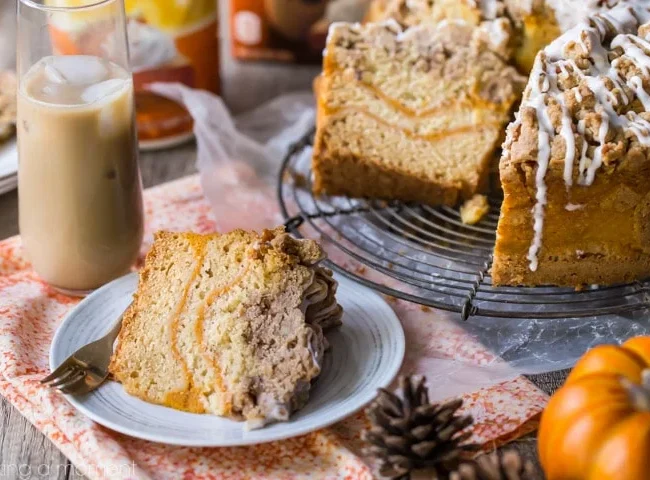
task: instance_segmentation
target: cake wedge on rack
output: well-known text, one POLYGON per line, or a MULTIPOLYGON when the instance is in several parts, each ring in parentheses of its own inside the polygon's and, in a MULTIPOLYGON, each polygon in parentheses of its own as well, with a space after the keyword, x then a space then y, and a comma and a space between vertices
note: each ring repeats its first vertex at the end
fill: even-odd
POLYGON ((331 26, 324 57, 323 74, 318 83, 318 117, 312 165, 315 193, 413 201, 431 205, 454 205, 487 188, 490 161, 503 138, 504 128, 510 117, 511 108, 523 89, 525 80, 496 53, 486 39, 484 30, 464 22, 445 22, 438 25, 423 25, 404 30, 393 20, 378 24, 335 24, 331 26))

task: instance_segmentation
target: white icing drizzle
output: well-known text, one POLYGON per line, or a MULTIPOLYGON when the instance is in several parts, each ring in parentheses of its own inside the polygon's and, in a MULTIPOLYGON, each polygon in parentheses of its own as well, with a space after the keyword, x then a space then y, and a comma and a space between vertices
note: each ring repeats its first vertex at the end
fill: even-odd
POLYGON ((497 18, 498 12, 498 4, 497 0, 478 0, 479 5, 481 12, 483 18, 488 20, 497 18))
POLYGON ((580 120, 577 125, 578 134, 579 133, 583 139, 582 144, 581 155, 579 163, 579 172, 585 171, 590 161, 587 155, 588 144, 584 137, 585 133, 585 124, 584 120, 580 120))
POLYGON ((650 97, 644 89, 641 77, 635 76, 628 81, 628 85, 633 89, 637 97, 642 103, 646 111, 650 111, 650 97))
POLYGON ((530 271, 536 271, 538 266, 538 254, 541 247, 544 221, 544 209, 547 202, 546 187, 544 180, 548 165, 550 156, 550 138, 548 133, 540 130, 538 137, 538 168, 536 174, 536 203, 533 209, 534 223, 533 227, 534 231, 534 237, 527 257, 530 263, 530 271))
POLYGON ((650 146, 650 122, 645 120, 637 114, 631 112, 627 115, 632 118, 629 124, 628 123, 628 128, 636 135, 640 143, 646 146, 650 146))
POLYGON ((606 141, 606 137, 609 130, 609 116, 607 115, 601 114, 601 123, 599 129, 598 138, 599 146, 595 149, 593 158, 587 169, 586 175, 583 174, 582 182, 579 182, 583 185, 591 185, 594 180, 596 171, 602 164, 602 159, 603 153, 602 151, 606 141))
POLYGON ((560 133, 565 140, 566 144, 566 150, 564 168, 564 173, 563 175, 565 183, 568 189, 572 184, 572 176, 575 157, 575 138, 573 132, 573 123, 569 112, 562 97, 561 105, 562 111, 562 121, 560 133))
POLYGON ((579 22, 583 21, 588 15, 593 13, 598 10, 598 0, 548 0, 548 3, 554 11, 556 19, 562 31, 566 31, 579 22))
POLYGON ((583 209, 586 206, 582 204, 578 204, 568 203, 565 205, 565 209, 570 212, 571 212, 583 209))
MULTIPOLYGON (((588 146, 585 136, 586 125, 583 119, 577 122, 576 129, 583 139, 578 166, 578 185, 591 185, 603 161, 603 150, 611 127, 619 127, 634 134, 642 145, 650 146, 650 123, 633 111, 622 114, 616 113, 615 106, 623 106, 638 98, 646 111, 650 111, 650 95, 644 90, 642 80, 637 74, 626 78, 617 68, 623 58, 630 59, 646 78, 650 73, 650 57, 644 50, 650 51, 650 43, 633 34, 639 28, 639 19, 650 19, 650 12, 645 8, 635 6, 618 8, 594 17, 589 23, 584 23, 564 34, 539 54, 532 72, 528 90, 521 106, 535 109, 538 126, 538 147, 535 204, 533 208, 533 238, 528 253, 529 267, 532 272, 538 269, 538 255, 542 245, 545 207, 547 203, 547 191, 545 176, 549 166, 553 138, 559 134, 564 141, 565 151, 563 175, 567 190, 572 186, 576 152, 576 144, 574 134, 574 122, 566 103, 567 93, 558 87, 558 77, 574 75, 592 91, 596 104, 594 110, 601 116, 592 160, 587 156, 588 146), (567 46, 578 44, 590 58, 590 64, 583 70, 565 54, 567 46), (561 109, 560 132, 556 132, 549 117, 547 103, 552 97, 561 109), (611 48, 623 50, 621 57, 610 62, 608 49, 603 43, 612 26, 619 33, 611 43, 611 48), (627 88, 635 95, 631 98, 627 88)), ((583 101, 578 86, 571 89, 577 101, 583 101)), ((569 211, 574 211, 584 206, 568 203, 565 208, 569 211)), ((506 143, 513 141, 510 133, 506 143)), ((517 115, 515 125, 522 120, 517 115)))
POLYGON ((579 87, 575 87, 573 90, 574 95, 577 102, 581 103, 583 99, 583 98, 579 90, 579 87))
POLYGON ((600 0, 546 0, 546 4, 552 8, 554 12, 556 20, 563 32, 567 31, 596 13, 618 6, 633 5, 637 7, 650 4, 649 0, 608 0, 604 1, 600 0))
POLYGON ((506 46, 510 40, 510 33, 508 29, 508 21, 504 18, 494 20, 486 21, 482 23, 480 28, 485 31, 489 45, 492 50, 498 51, 506 46))
POLYGON ((646 76, 650 75, 650 59, 644 51, 644 50, 637 45, 637 43, 646 49, 650 51, 650 43, 637 36, 619 34, 611 43, 612 48, 622 48, 628 58, 634 62, 637 66, 646 76))

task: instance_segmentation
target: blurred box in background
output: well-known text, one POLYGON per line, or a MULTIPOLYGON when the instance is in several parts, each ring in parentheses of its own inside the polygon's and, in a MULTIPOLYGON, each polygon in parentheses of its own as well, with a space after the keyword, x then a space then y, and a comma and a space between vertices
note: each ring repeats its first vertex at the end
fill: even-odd
MULTIPOLYGON (((181 81, 189 85, 223 94, 225 101, 234 113, 249 110, 278 95, 289 91, 311 89, 312 80, 321 70, 322 51, 329 23, 333 21, 357 21, 362 19, 370 0, 125 0, 125 7, 132 23, 129 27, 131 56, 136 84, 139 89, 138 108, 140 136, 145 146, 159 146, 172 145, 190 136, 191 120, 186 112, 174 103, 143 93, 142 87, 151 81, 181 81)), ((15 69, 15 0, 0 0, 0 68, 15 69)), ((61 2, 72 2, 76 0, 51 0, 61 2)))
POLYGON ((145 147, 162 147, 180 142, 191 136, 192 120, 186 110, 171 101, 145 91, 146 85, 155 82, 179 82, 194 88, 204 89, 216 93, 220 93, 219 66, 218 13, 216 0, 124 0, 128 21, 129 46, 136 93, 136 105, 140 144, 145 147))
POLYGON ((0 70, 14 70, 16 61, 16 0, 0 0, 0 70))
MULTIPOLYGON (((219 50, 217 5, 216 0, 125 0, 131 68, 133 72, 139 140, 142 148, 158 148, 176 144, 192 137, 192 120, 187 111, 176 103, 147 91, 147 86, 154 82, 179 82, 191 87, 219 93, 219 50)), ((57 17, 52 17, 50 29, 53 44, 60 54, 109 55, 115 39, 111 32, 114 27, 108 19, 83 11, 65 18, 65 22, 57 21, 57 17)), ((45 0, 46 4, 72 7, 86 5, 90 0, 45 0)))
POLYGON ((283 93, 296 90, 311 90, 314 77, 320 73, 322 65, 322 55, 329 24, 335 21, 362 21, 370 0, 220 0, 220 24, 222 35, 222 83, 224 96, 228 105, 235 113, 248 110, 283 93))
POLYGON ((334 21, 345 21, 354 22, 361 21, 367 7, 367 0, 230 0, 231 13, 230 24, 233 57, 242 60, 265 60, 309 64, 320 64, 329 26, 334 21))

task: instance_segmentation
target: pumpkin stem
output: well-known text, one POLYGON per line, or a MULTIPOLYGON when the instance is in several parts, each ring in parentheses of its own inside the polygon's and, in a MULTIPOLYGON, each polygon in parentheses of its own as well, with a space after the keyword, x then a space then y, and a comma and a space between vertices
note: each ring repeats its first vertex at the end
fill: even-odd
POLYGON ((642 381, 640 385, 632 382, 628 379, 624 377, 621 380, 621 382, 628 392, 631 401, 637 410, 646 411, 650 411, 650 369, 647 369, 642 372, 642 381))

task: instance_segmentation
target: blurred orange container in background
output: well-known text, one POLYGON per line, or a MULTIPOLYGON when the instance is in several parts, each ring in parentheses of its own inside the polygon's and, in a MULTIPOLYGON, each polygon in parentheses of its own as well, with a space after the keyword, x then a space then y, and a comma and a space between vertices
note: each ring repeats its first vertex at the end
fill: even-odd
MULTIPOLYGON (((154 82, 179 82, 192 87, 219 93, 219 53, 217 0, 125 0, 125 8, 128 19, 128 33, 131 64, 134 80, 139 141, 142 148, 161 148, 179 143, 192 137, 192 119, 184 108, 173 102, 146 91, 147 85, 154 82)), ((96 54, 97 50, 110 51, 112 26, 106 18, 83 11, 73 17, 68 16, 64 22, 52 17, 51 32, 53 44, 60 54, 96 54)), ((47 0, 47 4, 54 6, 75 6, 88 4, 88 0, 47 0)))

